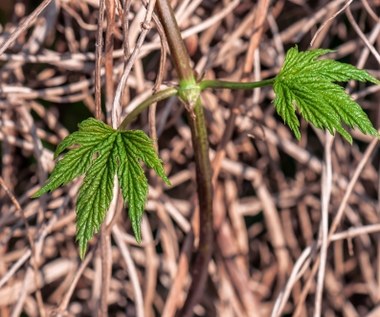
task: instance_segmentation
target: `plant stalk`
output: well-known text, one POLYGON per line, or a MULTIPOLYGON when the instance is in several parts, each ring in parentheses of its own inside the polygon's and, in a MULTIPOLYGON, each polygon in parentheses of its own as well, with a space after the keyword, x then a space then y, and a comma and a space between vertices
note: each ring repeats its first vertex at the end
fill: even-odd
POLYGON ((195 117, 190 113, 188 113, 192 137, 192 142, 194 151, 196 166, 196 176, 199 210, 199 226, 200 230, 199 237, 199 245, 191 274, 192 276, 192 281, 183 307, 181 313, 176 316, 183 317, 191 317, 193 314, 193 308, 200 300, 203 294, 208 275, 208 264, 211 258, 213 247, 213 210, 212 201, 213 197, 212 176, 212 172, 209 155, 209 146, 203 108, 200 97, 199 97, 194 107, 193 113, 195 117))
POLYGON ((182 39, 178 25, 173 11, 168 1, 169 0, 156 0, 156 11, 160 21, 164 29, 166 37, 172 57, 173 62, 180 80, 180 85, 181 87, 181 82, 185 82, 195 84, 196 82, 194 75, 193 70, 190 63, 190 58, 185 45, 184 41, 182 39))
POLYGON ((213 217, 212 202, 213 192, 211 178, 212 180, 212 173, 209 155, 208 135, 204 115, 203 108, 199 94, 200 90, 197 84, 191 65, 191 61, 183 40, 172 9, 169 4, 168 0, 156 0, 156 11, 160 21, 163 26, 176 70, 179 77, 179 96, 185 104, 189 123, 191 130, 196 167, 196 173, 197 189, 200 218, 200 230, 199 245, 192 271, 192 280, 185 303, 179 316, 184 317, 189 317, 193 315, 193 308, 199 301, 203 293, 208 274, 208 265, 211 257, 213 245, 213 217))

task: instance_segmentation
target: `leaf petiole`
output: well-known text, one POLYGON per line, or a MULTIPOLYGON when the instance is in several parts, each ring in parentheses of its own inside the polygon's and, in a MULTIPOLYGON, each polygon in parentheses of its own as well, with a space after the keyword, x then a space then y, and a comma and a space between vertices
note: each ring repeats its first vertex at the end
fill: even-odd
POLYGON ((165 89, 155 93, 138 105, 132 112, 127 115, 121 123, 118 128, 118 130, 126 130, 128 125, 144 110, 154 103, 164 100, 172 96, 176 96, 178 92, 178 88, 174 87, 170 87, 170 88, 165 89))
POLYGON ((271 78, 260 81, 252 82, 234 82, 230 81, 214 80, 202 80, 199 84, 200 90, 202 91, 208 88, 225 89, 243 89, 248 90, 261 87, 273 85, 275 78, 271 78))

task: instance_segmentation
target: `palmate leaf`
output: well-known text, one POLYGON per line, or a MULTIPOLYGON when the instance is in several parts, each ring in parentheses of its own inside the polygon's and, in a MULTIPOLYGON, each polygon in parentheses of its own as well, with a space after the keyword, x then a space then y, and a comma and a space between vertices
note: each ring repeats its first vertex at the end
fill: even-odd
POLYGON ((80 256, 84 257, 88 242, 99 229, 104 219, 111 202, 113 195, 114 177, 117 175, 124 200, 128 203, 130 220, 137 241, 141 241, 141 222, 148 190, 148 183, 140 163, 141 160, 149 167, 154 169, 159 176, 168 184, 170 183, 165 174, 162 163, 155 151, 151 139, 142 131, 125 131, 115 130, 100 121, 91 118, 82 122, 79 126, 79 130, 66 137, 58 146, 55 155, 57 156, 67 149, 70 149, 58 162, 46 184, 32 196, 38 197, 47 192, 51 191, 81 175, 85 175, 83 182, 79 190, 76 209, 77 215, 76 221, 77 225, 77 231, 76 238, 79 244, 80 256))
POLYGON ((337 130, 347 141, 352 142, 352 138, 342 125, 342 122, 352 128, 358 127, 363 133, 378 136, 380 136, 361 107, 335 82, 345 82, 351 80, 380 84, 380 82, 365 71, 351 65, 327 59, 319 61, 319 57, 332 51, 321 49, 299 52, 296 46, 287 52, 284 64, 280 72, 275 79, 273 87, 276 96, 274 100, 275 107, 278 113, 294 133, 296 137, 300 140, 299 121, 296 115, 297 109, 303 118, 318 128, 326 129, 333 135, 337 130))

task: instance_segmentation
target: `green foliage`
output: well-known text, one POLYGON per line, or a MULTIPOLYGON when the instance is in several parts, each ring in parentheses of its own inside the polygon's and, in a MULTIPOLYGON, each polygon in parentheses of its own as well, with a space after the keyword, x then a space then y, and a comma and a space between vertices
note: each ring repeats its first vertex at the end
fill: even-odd
POLYGON ((154 169, 159 176, 168 184, 170 183, 164 172, 162 163, 154 150, 152 142, 144 132, 139 130, 127 131, 115 130, 100 121, 90 118, 79 124, 79 130, 66 137, 59 145, 55 153, 55 158, 64 151, 69 148, 68 152, 59 160, 46 184, 32 196, 38 197, 47 192, 54 190, 60 186, 68 183, 80 175, 85 175, 83 183, 79 190, 77 201, 77 241, 79 242, 80 256, 84 257, 88 242, 99 229, 105 217, 113 196, 114 178, 117 176, 124 200, 128 203, 130 220, 137 241, 141 241, 141 231, 140 227, 148 190, 148 183, 140 163, 141 160, 149 167, 154 169))
POLYGON ((321 49, 299 52, 296 46, 287 52, 284 64, 280 72, 275 79, 273 87, 276 96, 274 102, 277 112, 300 140, 299 121, 295 112, 297 108, 303 118, 318 128, 327 129, 332 135, 336 131, 352 144, 352 137, 342 126, 342 122, 351 127, 357 127, 364 133, 379 136, 376 129, 372 125, 364 111, 349 95, 345 93, 344 88, 333 82, 345 82, 351 80, 380 84, 380 82, 366 72, 351 65, 327 59, 320 60, 319 57, 332 51, 331 50, 321 49))
MULTIPOLYGON (((38 197, 47 192, 66 184, 81 175, 85 176, 79 191, 77 201, 77 235, 81 258, 85 254, 88 242, 99 229, 105 217, 113 196, 114 181, 116 176, 124 199, 128 203, 130 220, 137 241, 141 241, 141 221, 148 190, 148 183, 140 163, 142 161, 151 168, 169 185, 169 181, 165 175, 161 161, 154 150, 152 142, 142 130, 129 131, 115 130, 100 121, 91 118, 80 123, 79 130, 66 137, 59 145, 55 153, 55 159, 68 148, 68 151, 58 162, 46 184, 32 196, 38 197)), ((357 127, 364 133, 380 137, 363 110, 336 82, 345 82, 351 79, 379 84, 380 82, 363 70, 358 69, 351 65, 326 59, 322 60, 317 58, 331 51, 322 49, 300 52, 296 47, 289 50, 280 73, 273 79, 250 83, 241 83, 218 81, 202 81, 196 89, 197 98, 200 91, 208 87, 238 89, 251 89, 272 84, 276 95, 274 102, 277 112, 289 126, 299 140, 301 136, 296 110, 309 122, 319 128, 326 129, 332 134, 337 131, 351 143, 353 139, 342 126, 342 122, 351 127, 357 127)), ((139 112, 155 101, 177 94, 176 90, 166 90, 153 96, 157 99, 149 98, 138 107, 139 112)), ((185 88, 178 93, 183 100, 181 93, 185 95, 193 93, 185 88)), ((124 128, 129 121, 127 117, 121 125, 124 128)))

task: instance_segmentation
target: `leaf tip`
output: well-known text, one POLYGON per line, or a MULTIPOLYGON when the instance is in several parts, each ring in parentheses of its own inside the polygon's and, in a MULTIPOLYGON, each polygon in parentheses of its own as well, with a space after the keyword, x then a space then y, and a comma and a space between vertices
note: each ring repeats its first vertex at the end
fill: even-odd
POLYGON ((79 242, 79 255, 81 260, 83 260, 85 257, 87 249, 87 240, 80 239, 79 242))
POLYGON ((369 134, 375 137, 380 140, 380 134, 378 129, 377 131, 374 127, 373 129, 374 130, 369 133, 369 134))
POLYGON ((172 185, 169 179, 167 179, 169 178, 165 176, 163 179, 166 185, 171 186, 172 185))
POLYGON ((301 140, 301 134, 298 128, 297 130, 293 130, 293 132, 298 142, 299 141, 301 140))
POLYGON ((35 199, 35 198, 39 198, 41 196, 45 193, 46 193, 45 189, 44 191, 43 188, 40 188, 40 189, 35 192, 35 193, 30 196, 30 198, 35 199))
POLYGON ((131 218, 131 213, 130 215, 132 227, 132 230, 134 234, 136 242, 139 244, 142 242, 141 227, 142 216, 137 219, 131 218))
POLYGON ((57 148, 53 155, 53 159, 56 160, 58 157, 60 153, 58 148, 57 148))
POLYGON ((353 144, 353 140, 351 136, 351 135, 348 134, 348 136, 344 135, 342 135, 347 142, 351 145, 353 144))
POLYGON ((138 244, 141 244, 142 240, 142 238, 140 234, 139 236, 135 234, 135 239, 138 244))
POLYGON ((139 244, 142 242, 141 231, 141 224, 135 224, 132 229, 133 229, 134 234, 136 242, 139 244))

